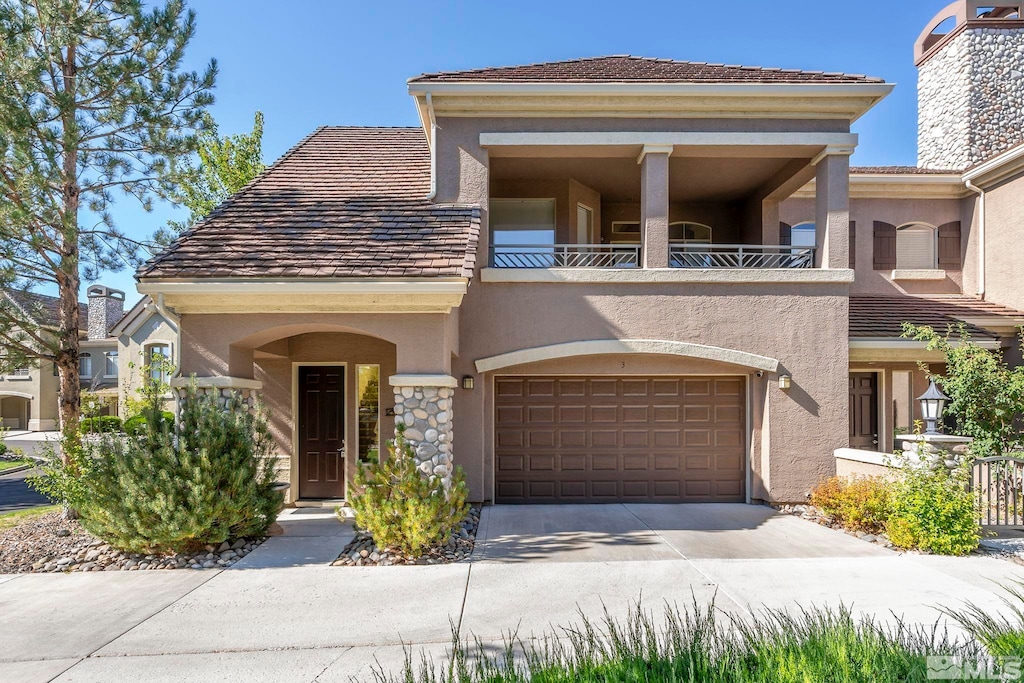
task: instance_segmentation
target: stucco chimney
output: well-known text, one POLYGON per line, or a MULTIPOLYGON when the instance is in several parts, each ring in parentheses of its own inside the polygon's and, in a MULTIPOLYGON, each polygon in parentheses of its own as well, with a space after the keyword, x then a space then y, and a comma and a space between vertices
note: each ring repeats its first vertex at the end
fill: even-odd
POLYGON ((919 106, 918 165, 925 168, 963 170, 1024 142, 1024 131, 1020 125, 1024 112, 1024 21, 1021 17, 1024 1, 958 0, 944 9, 929 24, 916 43, 915 58, 919 70, 918 89, 919 106))
POLYGON ((88 336, 90 340, 108 338, 109 330, 123 317, 125 294, 121 291, 100 285, 93 285, 87 289, 88 307, 88 336))

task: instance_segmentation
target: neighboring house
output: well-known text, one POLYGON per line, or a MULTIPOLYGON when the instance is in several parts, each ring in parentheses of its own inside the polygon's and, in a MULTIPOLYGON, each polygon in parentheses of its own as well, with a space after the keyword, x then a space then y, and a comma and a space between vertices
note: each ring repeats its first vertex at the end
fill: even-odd
POLYGON ((472 500, 502 503, 802 501, 815 483, 835 472, 834 450, 849 445, 890 450, 896 428, 910 429, 926 379, 916 363, 942 360, 900 336, 903 321, 944 326, 964 321, 979 342, 1010 349, 1024 302, 1016 279, 1024 248, 1019 218, 1024 207, 1024 79, 1005 77, 1024 43, 1020 6, 981 13, 975 0, 964 0, 945 11, 961 18, 948 36, 926 31, 920 40, 922 168, 849 169, 857 141, 849 126, 894 88, 884 80, 856 75, 715 65, 623 56, 422 75, 409 81, 422 129, 321 127, 138 272, 139 289, 180 316, 180 371, 211 391, 262 395, 294 499, 311 502, 343 498, 355 467, 402 418, 422 469, 445 477, 458 464, 465 470, 472 500))
MULTIPOLYGON (((173 359, 178 344, 173 316, 166 317, 157 310, 146 296, 125 315, 124 310, 125 292, 99 285, 87 287, 87 303, 80 304, 82 328, 80 332, 80 384, 84 398, 96 400, 95 408, 102 415, 124 415, 125 398, 141 386, 141 369, 154 352, 164 354, 173 359)), ((0 378, 0 417, 7 428, 35 431, 50 431, 58 428, 58 381, 55 364, 41 361, 36 367, 29 367, 0 378)), ((24 291, 6 291, 1 293, 25 313, 40 318, 39 323, 45 328, 56 328, 58 298, 24 291)))

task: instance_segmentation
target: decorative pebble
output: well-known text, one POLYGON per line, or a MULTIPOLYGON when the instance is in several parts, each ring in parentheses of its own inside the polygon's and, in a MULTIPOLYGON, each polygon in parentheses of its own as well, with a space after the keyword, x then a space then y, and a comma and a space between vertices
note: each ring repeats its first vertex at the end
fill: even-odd
POLYGON ((405 565, 429 565, 458 562, 467 558, 471 555, 475 546, 475 540, 480 518, 480 507, 472 506, 466 517, 446 544, 432 550, 423 556, 418 558, 396 554, 387 549, 378 549, 371 536, 364 532, 357 532, 356 536, 348 543, 331 566, 382 566, 405 565))

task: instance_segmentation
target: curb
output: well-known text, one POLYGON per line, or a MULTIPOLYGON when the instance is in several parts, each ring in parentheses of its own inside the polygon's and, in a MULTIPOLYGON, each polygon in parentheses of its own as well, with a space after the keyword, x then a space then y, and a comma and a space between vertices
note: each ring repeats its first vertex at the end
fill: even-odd
POLYGON ((28 470, 33 468, 37 466, 36 463, 23 465, 18 467, 5 470, 2 472, 0 472, 0 478, 1 478, 7 475, 16 473, 28 470))

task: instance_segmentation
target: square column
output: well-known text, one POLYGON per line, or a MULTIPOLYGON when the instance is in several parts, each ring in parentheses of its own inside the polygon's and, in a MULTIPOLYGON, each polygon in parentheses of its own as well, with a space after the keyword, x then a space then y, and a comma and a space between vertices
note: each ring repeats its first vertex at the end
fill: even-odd
POLYGON ((424 475, 440 477, 448 486, 454 469, 452 446, 453 436, 453 395, 457 382, 455 378, 447 375, 393 375, 388 380, 394 390, 396 434, 398 425, 405 425, 405 437, 413 448, 418 468, 424 475))
POLYGON ((849 269, 849 156, 851 150, 847 153, 827 153, 816 163, 816 227, 818 250, 815 267, 830 269, 849 269))
POLYGON ((641 167, 641 234, 644 268, 669 268, 669 158, 673 147, 669 145, 645 145, 638 161, 641 167))

